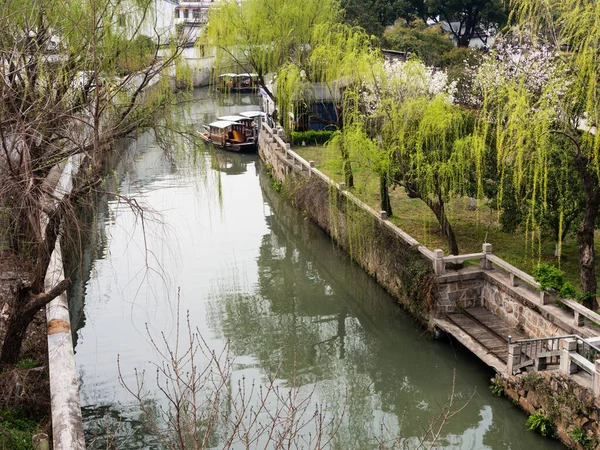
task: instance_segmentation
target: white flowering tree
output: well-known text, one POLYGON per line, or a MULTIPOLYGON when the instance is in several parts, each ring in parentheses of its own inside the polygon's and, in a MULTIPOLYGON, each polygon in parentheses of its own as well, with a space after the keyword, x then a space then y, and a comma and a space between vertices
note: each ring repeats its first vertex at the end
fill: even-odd
POLYGON ((459 254, 458 244, 445 210, 445 204, 451 196, 464 194, 471 166, 471 134, 473 126, 473 117, 465 110, 452 103, 456 85, 449 83, 445 72, 429 69, 418 60, 388 64, 373 69, 370 81, 361 86, 355 100, 345 102, 356 107, 346 109, 344 129, 331 141, 330 146, 340 145, 340 140, 348 148, 352 162, 368 167, 380 175, 381 208, 391 214, 388 187, 393 185, 403 187, 412 198, 420 198, 433 211, 448 242, 448 246, 452 254, 459 254))
MULTIPOLYGON (((508 175, 515 190, 515 194, 529 203, 527 226, 529 232, 539 231, 541 214, 548 212, 550 194, 567 190, 558 184, 560 179, 575 174, 579 182, 574 187, 578 188, 584 204, 582 219, 577 232, 584 304, 589 307, 597 307, 595 300, 597 287, 595 269, 594 230, 600 206, 599 160, 600 138, 595 131, 599 117, 599 97, 597 84, 600 79, 599 53, 600 27, 594 20, 600 13, 600 4, 585 1, 514 0, 513 6, 520 21, 520 30, 527 30, 503 41, 497 50, 482 64, 477 82, 480 94, 482 125, 479 129, 479 143, 493 136, 500 180, 499 198, 503 196, 502 188, 508 175)), ((558 238, 560 242, 565 224, 566 212, 573 202, 572 197, 558 195, 558 238)))

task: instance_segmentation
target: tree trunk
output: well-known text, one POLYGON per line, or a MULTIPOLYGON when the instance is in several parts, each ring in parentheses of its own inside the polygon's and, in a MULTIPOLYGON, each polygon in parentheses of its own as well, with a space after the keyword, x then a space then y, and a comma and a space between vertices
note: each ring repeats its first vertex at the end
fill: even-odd
POLYGON ((52 300, 61 294, 68 288, 71 283, 70 279, 65 279, 59 283, 49 291, 36 295, 31 294, 28 289, 20 291, 17 305, 9 320, 6 335, 2 347, 2 351, 0 355, 0 366, 15 364, 19 361, 22 344, 26 334, 29 325, 39 310, 52 300))
POLYGON ((352 188, 354 184, 353 181, 353 174, 351 164, 348 153, 346 149, 342 138, 341 152, 345 183, 347 188, 352 188))
POLYGON ((428 197, 425 200, 426 203, 434 213, 447 240, 451 255, 459 255, 459 249, 455 235, 450 223, 447 218, 445 211, 445 207, 442 198, 438 194, 437 199, 432 199, 428 197))
POLYGON ((391 203, 389 195, 389 185, 388 178, 386 174, 380 174, 380 207, 382 211, 386 211, 388 216, 392 216, 392 210, 391 203))
POLYGON ((595 269, 595 260, 594 237, 595 223, 598 213, 600 205, 600 194, 597 187, 593 189, 593 193, 589 196, 586 189, 586 205, 583 220, 578 229, 579 259, 582 288, 584 295, 583 302, 585 306, 591 309, 597 309, 598 307, 596 296, 597 284, 595 269))
MULTIPOLYGON (((418 198, 424 201, 433 212, 437 219, 443 233, 446 237, 451 254, 455 255, 459 255, 459 247, 452 227, 446 216, 444 202, 440 194, 433 198, 428 196, 424 197, 418 189, 413 184, 404 184, 405 187, 410 198, 418 198)), ((462 264, 457 264, 456 267, 462 267, 462 264)))
POLYGON ((597 284, 595 269, 595 260, 594 239, 595 223, 600 207, 600 187, 594 169, 590 169, 587 158, 581 157, 576 158, 575 164, 581 179, 585 195, 585 208, 583 220, 579 226, 577 234, 579 247, 579 259, 582 289, 584 295, 583 300, 583 305, 591 309, 598 309, 596 296, 597 284))

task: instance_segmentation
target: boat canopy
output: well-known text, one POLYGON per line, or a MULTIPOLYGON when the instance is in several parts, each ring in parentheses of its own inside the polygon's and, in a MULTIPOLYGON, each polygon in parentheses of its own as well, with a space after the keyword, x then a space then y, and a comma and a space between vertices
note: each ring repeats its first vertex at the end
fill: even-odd
POLYGON ((226 128, 233 125, 236 125, 236 122, 234 122, 226 120, 220 120, 209 124, 208 126, 210 127, 222 129, 226 128))
POLYGON ((234 76, 241 77, 258 77, 258 74, 254 73, 240 73, 242 74, 237 74, 234 76))
POLYGON ((226 73, 224 74, 219 75, 219 78, 224 77, 235 77, 239 75, 235 73, 226 73))
POLYGON ((246 111, 244 112, 240 112, 239 114, 240 116, 244 116, 246 118, 253 118, 261 116, 265 117, 266 115, 267 114, 261 111, 246 111))
POLYGON ((220 121, 224 121, 237 122, 242 120, 246 120, 249 118, 241 115, 232 115, 230 116, 224 116, 218 117, 219 122, 220 121))

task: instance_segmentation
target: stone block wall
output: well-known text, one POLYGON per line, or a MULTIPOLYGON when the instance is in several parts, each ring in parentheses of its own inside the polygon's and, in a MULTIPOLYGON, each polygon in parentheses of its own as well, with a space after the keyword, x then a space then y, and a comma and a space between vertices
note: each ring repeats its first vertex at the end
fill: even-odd
POLYGON ((572 330, 563 328, 558 324, 553 322, 550 317, 544 317, 541 310, 533 303, 528 299, 514 291, 504 284, 486 275, 484 285, 483 283, 482 305, 498 317, 505 321, 511 327, 520 330, 529 337, 536 338, 571 334, 572 330))
POLYGON ((441 276, 436 277, 438 297, 435 314, 438 317, 454 312, 461 308, 468 308, 478 306, 482 306, 482 295, 484 284, 484 277, 482 272, 478 270, 474 271, 467 270, 463 271, 453 271, 441 276))
POLYGON ((563 443, 571 448, 600 450, 600 400, 594 397, 591 391, 572 379, 556 371, 543 371, 541 372, 529 372, 515 376, 499 375, 492 381, 508 397, 516 404, 529 414, 541 414, 548 418, 552 421, 556 435, 563 443), (589 442, 586 447, 575 441, 572 434, 575 429, 583 431, 589 442))

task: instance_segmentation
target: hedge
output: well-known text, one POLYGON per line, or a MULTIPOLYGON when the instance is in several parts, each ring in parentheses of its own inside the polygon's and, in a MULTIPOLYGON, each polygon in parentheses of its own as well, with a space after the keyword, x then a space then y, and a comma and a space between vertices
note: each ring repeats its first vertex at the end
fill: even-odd
POLYGON ((292 132, 292 145, 302 145, 303 141, 307 145, 321 145, 326 143, 333 135, 334 131, 328 130, 314 131, 316 130, 310 130, 303 132, 292 132))

